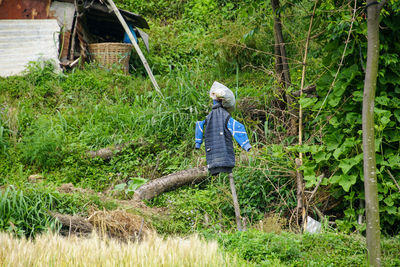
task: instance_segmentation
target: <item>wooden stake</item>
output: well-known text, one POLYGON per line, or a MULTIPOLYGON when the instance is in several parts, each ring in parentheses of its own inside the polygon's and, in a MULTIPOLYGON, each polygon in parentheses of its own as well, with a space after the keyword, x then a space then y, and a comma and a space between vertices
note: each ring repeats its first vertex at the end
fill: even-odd
POLYGON ((114 3, 113 0, 107 0, 110 6, 109 7, 115 14, 119 20, 132 43, 140 58, 151 80, 156 91, 162 96, 163 96, 157 83, 148 64, 148 63, 143 54, 141 50, 131 32, 127 24, 114 3))
POLYGON ((237 196, 234 180, 233 175, 231 172, 229 175, 230 184, 232 195, 234 207, 236 219, 237 227, 239 231, 241 231, 243 230, 241 220, 240 210, 238 201, 237 196))

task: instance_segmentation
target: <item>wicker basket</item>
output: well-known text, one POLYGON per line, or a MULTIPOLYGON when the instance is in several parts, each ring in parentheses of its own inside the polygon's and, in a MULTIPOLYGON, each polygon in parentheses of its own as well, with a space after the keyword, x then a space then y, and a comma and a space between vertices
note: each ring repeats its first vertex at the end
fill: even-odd
POLYGON ((95 43, 93 44, 89 44, 89 49, 90 55, 92 60, 98 62, 102 66, 109 68, 114 65, 119 66, 123 69, 125 73, 129 73, 129 61, 132 48, 132 44, 118 43, 95 43))

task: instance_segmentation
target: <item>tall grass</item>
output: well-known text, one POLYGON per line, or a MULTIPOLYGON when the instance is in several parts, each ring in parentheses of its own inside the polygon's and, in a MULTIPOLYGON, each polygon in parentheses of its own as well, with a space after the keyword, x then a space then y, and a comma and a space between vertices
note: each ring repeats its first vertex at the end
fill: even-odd
POLYGON ((22 236, 33 237, 42 232, 49 230, 58 231, 61 225, 54 217, 50 215, 50 211, 55 211, 68 214, 82 213, 86 213, 88 207, 105 208, 106 205, 111 204, 106 208, 112 208, 113 203, 102 202, 96 197, 74 194, 63 194, 51 188, 45 188, 39 185, 32 187, 26 187, 22 190, 10 186, 0 190, 0 231, 8 232, 20 237, 22 236))
POLYGON ((47 213, 47 209, 51 208, 54 205, 55 199, 51 194, 45 195, 36 193, 34 194, 25 193, 21 191, 17 190, 12 187, 9 187, 3 191, 0 191, 0 230, 10 232, 19 236, 33 236, 37 233, 49 229, 57 229, 57 222, 47 213))
POLYGON ((34 241, 27 239, 17 239, 4 233, 0 235, 0 265, 3 266, 143 266, 147 267, 156 266, 239 266, 238 260, 234 257, 221 253, 216 242, 205 242, 197 236, 192 236, 184 239, 171 237, 164 239, 156 235, 152 235, 148 237, 143 241, 139 243, 123 243, 113 240, 102 240, 95 236, 85 239, 74 237, 63 238, 56 235, 46 235, 38 236, 34 241))

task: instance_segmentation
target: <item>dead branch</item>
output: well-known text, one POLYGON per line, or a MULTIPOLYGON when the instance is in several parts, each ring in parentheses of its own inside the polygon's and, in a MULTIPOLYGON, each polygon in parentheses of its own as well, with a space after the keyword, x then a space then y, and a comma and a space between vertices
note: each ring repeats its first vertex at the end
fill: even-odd
POLYGON ((92 158, 99 157, 105 160, 112 158, 115 155, 120 152, 125 148, 133 144, 133 142, 129 142, 121 144, 120 144, 97 150, 93 151, 89 151, 86 153, 87 157, 92 158))
POLYGON ((208 177, 208 171, 206 167, 199 167, 185 170, 170 174, 153 180, 143 185, 135 191, 134 198, 137 200, 148 200, 153 198, 164 192, 170 191, 181 186, 200 182, 204 180, 208 177))
POLYGON ((394 177, 388 169, 386 170, 387 172, 394 182, 396 186, 400 193, 400 187, 398 183, 394 177))
POLYGON ((325 176, 323 173, 321 176, 320 174, 320 178, 316 186, 312 192, 311 195, 308 200, 308 203, 311 203, 311 201, 315 195, 315 194, 317 191, 322 181, 325 176))

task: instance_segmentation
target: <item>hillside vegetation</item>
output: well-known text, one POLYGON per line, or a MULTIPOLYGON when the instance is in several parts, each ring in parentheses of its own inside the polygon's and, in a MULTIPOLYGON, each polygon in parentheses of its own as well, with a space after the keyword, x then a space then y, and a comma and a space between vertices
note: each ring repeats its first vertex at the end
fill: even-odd
MULTIPOLYGON (((108 70, 91 63, 64 73, 56 73, 51 62, 32 62, 24 74, 0 79, 0 230, 22 237, 33 237, 49 228, 56 232, 64 228, 54 217, 54 213, 89 218, 97 211, 123 210, 128 213, 142 216, 149 227, 162 235, 185 235, 200 233, 207 239, 217 240, 225 252, 209 259, 231 266, 224 254, 235 255, 231 264, 243 261, 267 265, 318 266, 322 261, 328 265, 363 265, 366 261, 363 235, 365 231, 362 154, 361 108, 366 57, 366 20, 362 1, 318 1, 315 7, 315 19, 310 35, 306 72, 302 71, 302 61, 314 1, 281 1, 279 12, 282 21, 292 84, 283 92, 275 71, 273 16, 270 1, 186 0, 163 1, 121 0, 116 2, 119 7, 143 15, 149 22, 150 52, 145 54, 164 96, 156 93, 137 55, 131 56, 131 75, 126 75, 116 68, 108 70), (137 186, 147 181, 181 170, 205 165, 205 149, 194 150, 194 127, 196 121, 203 120, 210 110, 212 104, 207 92, 215 80, 231 88, 237 99, 237 107, 232 116, 245 125, 253 148, 248 154, 236 146, 236 165, 234 175, 242 214, 250 231, 235 234, 234 212, 227 175, 211 177, 202 183, 177 189, 140 204, 131 200, 137 186), (307 214, 323 223, 323 234, 298 236, 299 229, 296 220, 296 157, 300 151, 304 156, 301 170, 305 181, 306 198, 311 198, 307 214), (106 159, 90 156, 90 152, 118 146, 123 148, 106 159), (298 146, 298 102, 303 108, 303 144, 298 146), (299 97, 294 93, 300 89, 303 73, 306 86, 315 86, 315 91, 299 97), (288 104, 284 94, 292 95, 295 104, 288 104), (354 2, 356 10, 352 24, 354 2)), ((400 170, 400 99, 400 4, 389 0, 382 14, 380 43, 380 58, 375 113, 376 146, 381 225, 383 235, 383 264, 390 267, 399 264, 400 196, 399 180, 400 170)), ((10 240, 10 249, 25 241, 10 240)), ((8 253, 2 250, 0 259, 8 253)))

